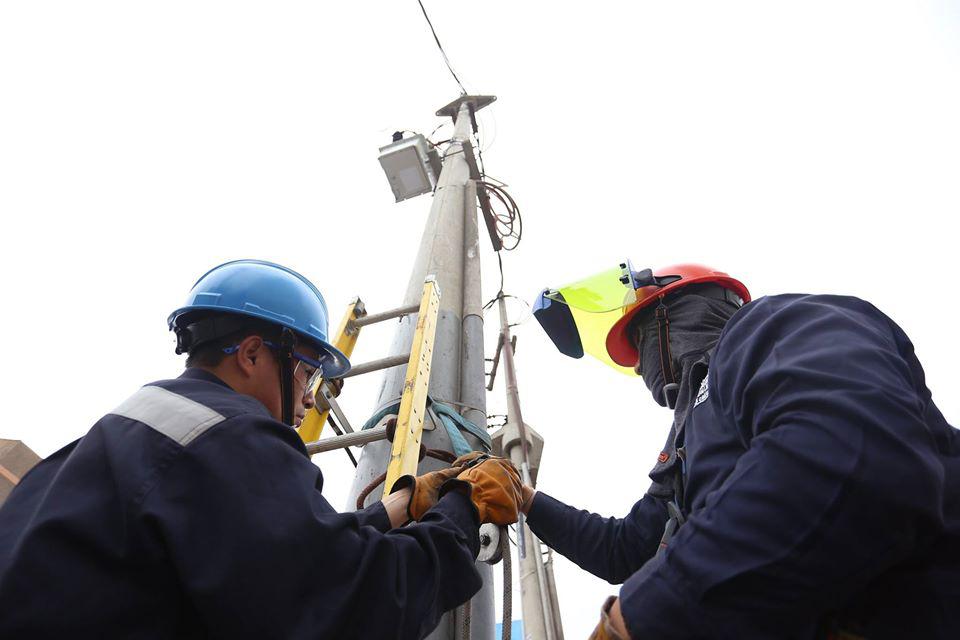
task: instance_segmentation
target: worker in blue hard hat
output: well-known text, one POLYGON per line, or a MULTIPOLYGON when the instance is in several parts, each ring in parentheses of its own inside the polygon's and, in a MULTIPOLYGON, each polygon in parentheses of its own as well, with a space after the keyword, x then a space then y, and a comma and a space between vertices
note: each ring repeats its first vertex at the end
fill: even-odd
POLYGON ((147 384, 98 421, 85 436, 42 461, 16 487, 0 511, 0 638, 207 637, 256 638, 423 638, 435 627, 442 613, 466 601, 482 586, 476 567, 480 523, 509 524, 517 519, 521 486, 517 471, 505 460, 476 454, 457 461, 451 468, 403 479, 402 487, 371 507, 352 513, 337 513, 322 496, 323 476, 293 428, 313 402, 311 391, 317 376, 335 379, 350 369, 348 359, 327 341, 327 310, 322 295, 306 278, 277 264, 242 259, 213 268, 195 284, 185 304, 170 315, 169 326, 177 335, 177 353, 187 353, 187 369, 179 378, 147 384))
POLYGON ((753 301, 743 283, 720 271, 693 264, 636 271, 626 262, 594 276, 541 294, 534 314, 561 353, 578 358, 587 352, 628 375, 640 375, 656 403, 673 410, 673 425, 650 474, 651 486, 624 518, 604 518, 566 505, 544 493, 525 487, 523 509, 532 530, 546 543, 588 571, 623 587, 604 604, 593 638, 759 639, 960 638, 960 433, 945 421, 925 384, 923 370, 904 331, 872 305, 853 297, 797 294, 770 296, 753 301))
MULTIPOLYGON (((242 357, 231 361, 246 362, 237 338, 244 333, 268 337, 245 346, 260 351, 271 364, 256 372, 275 380, 273 386, 263 380, 250 380, 253 393, 278 420, 295 427, 303 417, 314 384, 318 377, 339 378, 350 368, 347 358, 327 341, 327 308, 321 293, 305 277, 279 265, 258 261, 244 260, 218 266, 200 278, 189 294, 185 304, 169 315, 168 324, 177 337, 177 353, 188 353, 187 368, 199 365, 217 366, 230 355, 240 353, 242 357), (298 370, 305 374, 297 377, 298 370)), ((251 360, 256 367, 256 354, 251 360)))

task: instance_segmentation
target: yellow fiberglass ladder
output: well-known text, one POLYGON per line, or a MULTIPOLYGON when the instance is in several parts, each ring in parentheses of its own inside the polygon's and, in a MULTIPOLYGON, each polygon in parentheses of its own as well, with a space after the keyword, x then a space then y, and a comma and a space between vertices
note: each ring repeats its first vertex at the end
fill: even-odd
POLYGON ((334 338, 333 345, 349 358, 352 354, 362 327, 415 313, 419 314, 410 352, 356 365, 342 378, 335 380, 320 379, 313 388, 317 405, 308 411, 299 428, 299 433, 310 455, 339 448, 358 446, 389 438, 386 425, 354 432, 336 400, 346 378, 406 364, 406 375, 393 437, 392 449, 384 483, 384 495, 388 494, 396 480, 403 475, 417 473, 429 385, 431 363, 441 294, 434 277, 426 278, 420 303, 377 314, 367 314, 363 301, 357 298, 350 303, 334 338), (324 425, 329 420, 338 436, 318 440, 324 425), (330 420, 331 411, 337 422, 330 420), (341 429, 335 428, 338 421, 341 429))
MULTIPOLYGON (((358 510, 368 490, 383 479, 384 495, 390 494, 395 481, 403 475, 417 475, 421 451, 421 442, 427 406, 431 365, 441 292, 433 276, 428 276, 425 281, 420 303, 369 316, 359 297, 350 303, 332 343, 349 358, 355 348, 361 327, 417 313, 417 322, 409 353, 356 365, 344 376, 337 380, 320 379, 313 388, 316 404, 307 413, 299 428, 299 435, 304 442, 309 455, 336 449, 362 445, 392 437, 392 449, 386 472, 359 495, 357 505, 358 510), (345 378, 403 365, 407 365, 404 384, 394 428, 390 434, 386 425, 354 431, 337 402, 345 378), (337 432, 336 436, 318 440, 324 424, 329 421, 337 432), (329 419, 332 412, 337 421, 329 419)), ((480 548, 476 561, 493 565, 502 561, 505 585, 503 611, 505 628, 509 628, 512 619, 511 562, 507 529, 484 523, 480 528, 480 548)), ((471 600, 457 608, 464 625, 464 637, 469 638, 471 600)))

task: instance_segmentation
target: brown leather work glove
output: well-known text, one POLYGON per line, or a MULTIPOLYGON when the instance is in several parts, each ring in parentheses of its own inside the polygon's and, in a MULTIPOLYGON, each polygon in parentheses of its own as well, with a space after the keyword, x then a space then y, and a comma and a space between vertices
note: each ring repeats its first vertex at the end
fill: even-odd
POLYGON ((449 467, 415 477, 411 475, 402 476, 394 483, 393 493, 406 487, 412 487, 410 500, 407 506, 407 514, 411 520, 420 520, 426 512, 436 504, 440 487, 447 481, 455 477, 463 470, 459 467, 449 467))
POLYGON ((469 498, 476 509, 480 523, 491 523, 502 526, 515 523, 518 519, 519 507, 522 501, 522 484, 518 471, 508 459, 480 454, 473 457, 465 464, 457 477, 446 482, 441 488, 439 493, 441 497, 451 490, 460 491, 469 498))
POLYGON ((451 467, 431 472, 415 477, 411 475, 402 476, 394 483, 393 492, 408 487, 412 487, 411 497, 407 507, 407 513, 410 519, 419 521, 427 511, 436 504, 440 487, 448 480, 456 477, 463 469, 464 465, 483 455, 481 452, 472 452, 458 458, 453 462, 451 467))
POLYGON ((452 466, 457 467, 462 467, 469 464, 475 460, 482 457, 491 457, 487 454, 479 451, 474 451, 459 457, 452 463, 452 466))
POLYGON ((628 636, 618 631, 614 626, 611 620, 610 613, 613 606, 617 601, 617 596, 609 596, 601 608, 601 619, 597 626, 591 634, 588 640, 629 640, 628 636))

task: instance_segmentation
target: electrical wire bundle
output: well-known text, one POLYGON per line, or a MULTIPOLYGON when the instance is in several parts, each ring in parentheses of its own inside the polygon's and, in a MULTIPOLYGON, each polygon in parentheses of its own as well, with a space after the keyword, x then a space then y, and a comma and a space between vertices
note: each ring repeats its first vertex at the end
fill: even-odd
POLYGON ((491 209, 496 233, 500 240, 504 250, 510 251, 516 248, 521 240, 522 232, 522 220, 519 207, 513 198, 506 190, 504 185, 500 185, 483 179, 479 184, 491 198, 491 202, 495 204, 491 209))

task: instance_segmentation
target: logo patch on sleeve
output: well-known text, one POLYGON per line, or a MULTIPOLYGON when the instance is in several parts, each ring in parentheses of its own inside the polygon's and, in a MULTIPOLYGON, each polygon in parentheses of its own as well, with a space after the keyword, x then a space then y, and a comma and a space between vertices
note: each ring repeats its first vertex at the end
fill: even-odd
POLYGON ((705 401, 709 396, 708 381, 708 377, 704 377, 699 389, 694 406, 695 407, 705 401))

